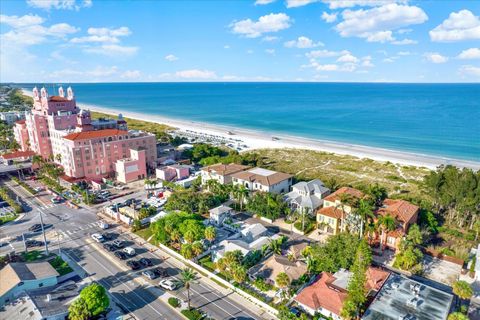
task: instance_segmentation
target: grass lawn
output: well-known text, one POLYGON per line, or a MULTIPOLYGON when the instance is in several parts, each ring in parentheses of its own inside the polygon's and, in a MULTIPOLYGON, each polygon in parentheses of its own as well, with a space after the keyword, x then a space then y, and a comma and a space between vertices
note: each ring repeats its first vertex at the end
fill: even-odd
POLYGON ((199 260, 199 263, 208 270, 213 272, 215 269, 215 264, 216 263, 212 262, 211 257, 212 256, 208 255, 199 260))
MULTIPOLYGON (((141 237, 146 240, 150 238, 152 236, 152 232, 150 228, 148 226, 147 228, 141 229, 134 232, 137 235, 141 237)), ((153 239, 152 239, 148 242, 154 245, 156 245, 156 241, 153 239)))
POLYGON ((52 266, 60 275, 61 276, 69 273, 73 271, 73 269, 60 257, 58 256, 48 262, 52 265, 52 266))
POLYGON ((24 252, 20 254, 25 262, 33 262, 42 259, 46 257, 46 255, 44 255, 42 251, 36 250, 31 250, 33 251, 24 252))
POLYGON ((8 222, 12 221, 16 219, 18 215, 15 214, 15 215, 10 216, 6 217, 4 216, 0 217, 0 225, 1 225, 8 222))

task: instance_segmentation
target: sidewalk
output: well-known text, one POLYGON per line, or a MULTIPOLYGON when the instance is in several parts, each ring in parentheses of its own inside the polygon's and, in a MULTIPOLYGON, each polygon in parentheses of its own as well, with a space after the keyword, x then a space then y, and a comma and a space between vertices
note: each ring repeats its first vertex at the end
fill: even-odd
MULTIPOLYGON (((100 212, 96 214, 106 221, 118 223, 118 227, 124 235, 128 235, 130 239, 139 245, 143 246, 148 249, 151 253, 156 255, 163 260, 167 260, 179 269, 186 268, 185 264, 161 249, 151 244, 139 236, 131 232, 128 228, 100 212)), ((263 309, 252 303, 231 289, 223 287, 208 277, 199 272, 198 273, 198 277, 203 280, 204 284, 214 288, 222 294, 226 296, 233 296, 233 300, 238 302, 239 301, 248 305, 247 309, 259 316, 265 319, 277 319, 263 309)))

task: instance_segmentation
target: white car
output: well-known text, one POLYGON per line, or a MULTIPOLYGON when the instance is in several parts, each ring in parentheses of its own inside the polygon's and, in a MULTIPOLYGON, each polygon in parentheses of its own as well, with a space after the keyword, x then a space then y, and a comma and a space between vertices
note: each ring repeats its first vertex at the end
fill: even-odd
POLYGON ((127 254, 131 256, 135 255, 135 249, 131 247, 127 247, 122 250, 127 254))
POLYGON ((170 290, 175 290, 177 287, 178 286, 178 282, 171 278, 167 279, 164 279, 159 282, 159 286, 165 289, 170 290))
POLYGON ((104 241, 105 240, 103 236, 102 235, 98 233, 95 233, 91 235, 92 239, 93 239, 97 242, 100 243, 104 241))
POLYGON ((105 230, 109 228, 109 224, 103 221, 99 221, 98 225, 101 229, 105 230))

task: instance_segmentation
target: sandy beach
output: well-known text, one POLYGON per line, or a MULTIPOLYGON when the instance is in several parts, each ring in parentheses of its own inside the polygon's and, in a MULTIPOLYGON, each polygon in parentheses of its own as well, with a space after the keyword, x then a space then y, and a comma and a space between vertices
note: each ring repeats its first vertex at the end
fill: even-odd
MULTIPOLYGON (((233 138, 242 140, 244 144, 248 146, 247 150, 263 148, 292 148, 313 150, 353 156, 361 158, 369 158, 378 161, 388 161, 403 165, 410 165, 430 168, 433 169, 442 164, 449 164, 461 167, 466 167, 478 170, 480 169, 480 163, 471 161, 438 157, 428 155, 416 154, 372 147, 328 141, 276 134, 239 128, 230 127, 190 121, 185 121, 167 118, 161 116, 131 112, 122 112, 123 117, 169 125, 185 132, 188 130, 222 137, 226 139, 233 138), (273 136, 279 139, 274 141, 272 139, 273 136)), ((117 116, 118 112, 113 111, 112 109, 79 103, 79 106, 89 110, 117 116)))
MULTIPOLYGON (((168 125, 184 132, 193 131, 209 135, 218 136, 228 140, 232 138, 242 140, 242 143, 249 147, 243 150, 251 150, 263 148, 289 148, 304 149, 354 156, 360 158, 367 158, 378 161, 390 162, 402 165, 410 165, 435 169, 437 166, 450 164, 459 167, 465 167, 480 171, 480 162, 457 159, 398 151, 393 150, 332 141, 312 139, 254 130, 217 125, 206 123, 183 120, 173 119, 161 116, 127 111, 121 111, 124 117, 145 121, 168 125), (272 137, 279 138, 273 141, 272 137)), ((119 112, 109 108, 77 102, 80 108, 107 114, 114 116, 118 116, 119 112)), ((32 96, 31 91, 23 90, 24 95, 32 96)))

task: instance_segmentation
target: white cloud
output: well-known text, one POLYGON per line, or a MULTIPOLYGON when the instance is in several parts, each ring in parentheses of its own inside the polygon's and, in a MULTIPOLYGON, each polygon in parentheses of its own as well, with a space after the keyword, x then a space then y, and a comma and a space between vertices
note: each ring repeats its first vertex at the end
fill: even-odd
POLYGON ((364 56, 366 57, 362 57, 362 61, 361 66, 364 67, 374 67, 374 64, 371 62, 372 58, 371 56, 364 56))
POLYGON ((318 71, 337 71, 339 68, 339 66, 335 64, 319 64, 315 66, 315 69, 318 71))
POLYGON ((429 32, 431 40, 435 42, 450 42, 459 41, 480 39, 480 17, 474 15, 470 10, 462 10, 458 12, 452 12, 446 20, 429 32))
POLYGON ((186 79, 216 79, 217 75, 213 71, 207 70, 192 69, 190 70, 177 71, 175 74, 176 77, 186 79))
POLYGON ((277 0, 256 0, 255 3, 255 5, 266 5, 274 2, 277 0))
POLYGON ((165 60, 172 62, 178 60, 179 60, 179 58, 172 54, 168 54, 170 55, 165 56, 165 60))
POLYGON ((444 63, 448 61, 448 57, 442 56, 441 54, 437 53, 425 53, 424 56, 428 61, 433 63, 438 64, 444 63))
POLYGON ((404 38, 406 39, 392 41, 391 43, 395 45, 406 45, 417 44, 418 42, 418 41, 410 39, 404 38))
POLYGON ((411 55, 411 52, 407 51, 401 51, 397 53, 397 55, 402 56, 407 56, 411 55))
POLYGON ((284 46, 288 48, 298 48, 303 49, 308 48, 312 48, 325 45, 321 42, 315 42, 307 37, 303 36, 299 36, 298 39, 285 42, 284 46))
POLYGON ((270 13, 270 14, 262 16, 256 21, 252 21, 251 19, 247 19, 231 23, 230 26, 232 28, 232 32, 238 34, 243 35, 250 38, 254 38, 259 37, 264 33, 277 32, 288 28, 291 26, 292 20, 289 16, 284 13, 277 13, 279 14, 270 13))
POLYGON ((141 77, 141 72, 138 70, 128 70, 124 72, 119 76, 123 79, 127 79, 131 80, 133 79, 137 79, 141 77))
POLYGON ((461 74, 466 75, 475 76, 480 77, 480 67, 473 66, 471 65, 462 65, 459 70, 461 74))
POLYGON ((262 38, 262 42, 271 42, 275 41, 279 39, 279 37, 275 36, 266 36, 262 38))
POLYGON ((381 6, 365 10, 364 9, 354 10, 347 9, 342 12, 343 21, 336 25, 336 29, 342 37, 357 37, 364 38, 371 42, 375 42, 396 41, 392 34, 392 30, 408 26, 414 24, 420 24, 429 19, 426 13, 420 8, 415 6, 401 5, 393 3, 381 6))
POLYGON ((382 62, 387 63, 393 63, 395 61, 395 57, 392 57, 388 58, 384 58, 382 61, 382 62))
POLYGON ((316 58, 325 58, 334 57, 342 55, 349 54, 350 52, 346 50, 340 51, 319 50, 314 50, 307 53, 306 52, 306 57, 315 59, 316 58))
POLYGON ((480 59, 480 48, 469 48, 471 49, 464 50, 459 54, 457 58, 462 59, 480 59))
POLYGON ((88 36, 73 38, 71 40, 72 43, 90 43, 88 42, 96 43, 94 42, 101 43, 119 43, 120 41, 119 37, 129 36, 132 33, 128 27, 121 27, 116 29, 102 28, 89 28, 87 31, 88 36))
POLYGON ((130 46, 123 46, 115 44, 105 44, 98 47, 89 47, 84 49, 83 51, 88 53, 99 54, 112 57, 125 57, 132 56, 136 54, 139 48, 138 47, 130 46))
POLYGON ((92 6, 92 0, 88 0, 80 1, 78 3, 74 0, 27 0, 27 4, 32 7, 38 8, 46 10, 55 9, 78 10, 83 7, 87 8, 92 6))
POLYGON ((397 30, 397 33, 400 34, 407 34, 412 32, 414 30, 412 29, 406 28, 408 29, 401 29, 397 30))
POLYGON ((331 13, 323 12, 321 16, 321 19, 328 23, 332 23, 336 21, 338 13, 331 13))
POLYGON ((0 15, 0 23, 2 23, 8 25, 13 28, 22 28, 42 24, 45 20, 41 17, 37 15, 28 14, 20 17, 15 15, 11 16, 4 15, 0 15))
POLYGON ((224 47, 222 48, 226 49, 230 49, 230 46, 228 45, 224 45, 224 47))
POLYGON ((336 60, 337 62, 352 63, 356 63, 360 60, 358 58, 349 53, 348 53, 341 56, 336 60))
POLYGON ((318 0, 286 0, 286 4, 287 8, 291 8, 304 6, 309 4, 312 3, 320 1, 318 0))
POLYGON ((275 53, 275 49, 265 49, 265 51, 267 54, 274 55, 275 53))
POLYGON ((404 3, 408 1, 406 0, 321 0, 325 3, 328 4, 330 9, 347 8, 358 6, 369 6, 371 7, 380 6, 391 3, 404 3))
POLYGON ((245 52, 248 54, 253 54, 254 52, 254 51, 250 49, 245 52))

